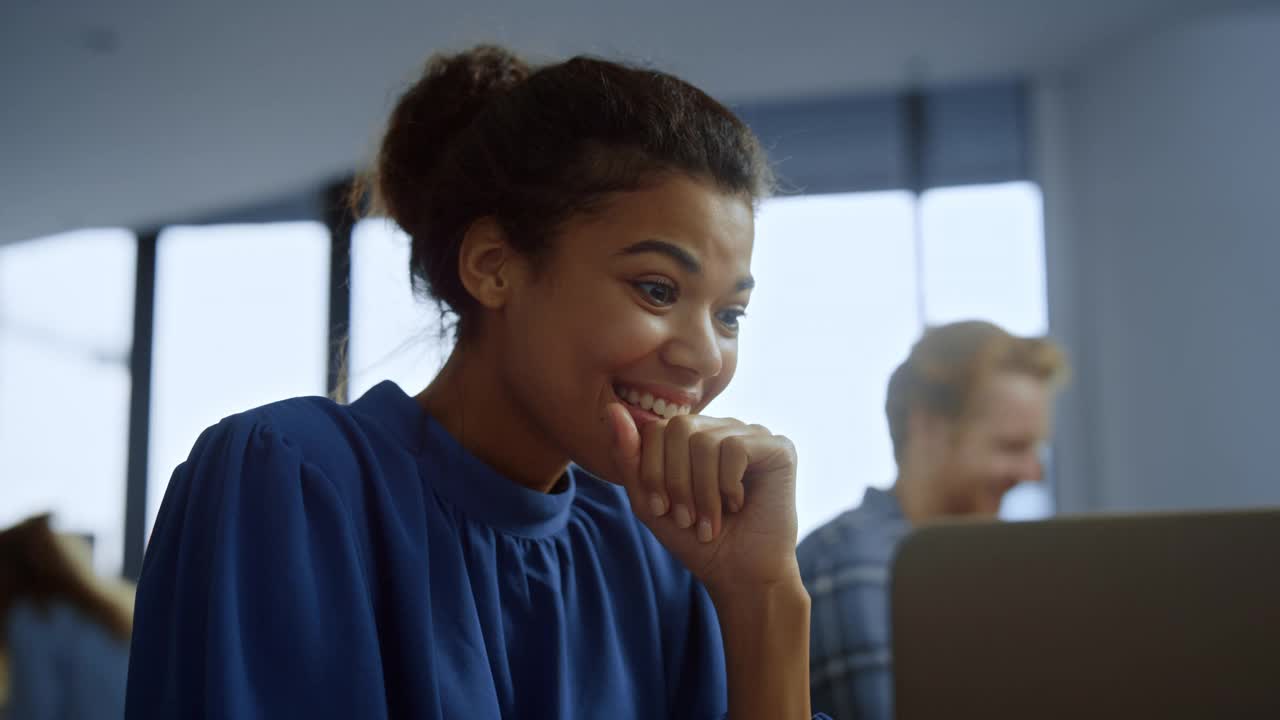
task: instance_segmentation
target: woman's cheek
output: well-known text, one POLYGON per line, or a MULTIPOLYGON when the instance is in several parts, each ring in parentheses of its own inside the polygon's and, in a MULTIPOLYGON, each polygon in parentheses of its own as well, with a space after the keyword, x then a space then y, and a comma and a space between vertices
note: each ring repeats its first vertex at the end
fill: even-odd
POLYGON ((736 368, 738 360, 738 352, 739 344, 735 336, 735 338, 725 340, 722 346, 722 369, 716 380, 720 383, 719 388, 722 390, 731 382, 736 373, 736 368))
POLYGON ((626 367, 659 352, 667 340, 668 332, 665 317, 641 312, 621 314, 593 328, 588 337, 589 344, 611 365, 626 367))

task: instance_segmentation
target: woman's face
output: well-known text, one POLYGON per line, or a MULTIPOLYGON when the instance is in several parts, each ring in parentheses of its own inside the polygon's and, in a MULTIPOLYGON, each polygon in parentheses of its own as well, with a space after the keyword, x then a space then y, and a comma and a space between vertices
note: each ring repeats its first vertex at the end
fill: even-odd
POLYGON ((598 474, 608 467, 612 437, 603 419, 607 404, 621 399, 639 424, 681 412, 698 413, 727 386, 736 370, 740 319, 749 301, 751 286, 750 265, 754 227, 751 202, 684 175, 676 175, 642 190, 618 194, 600 210, 570 218, 534 271, 515 287, 498 327, 502 333, 504 389, 550 448, 598 474))

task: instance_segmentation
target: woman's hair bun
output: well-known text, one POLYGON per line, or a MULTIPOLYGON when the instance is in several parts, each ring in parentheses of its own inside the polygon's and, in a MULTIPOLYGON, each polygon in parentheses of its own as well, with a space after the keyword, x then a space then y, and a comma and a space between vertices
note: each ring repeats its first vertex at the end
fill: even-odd
POLYGON ((377 160, 372 186, 377 207, 411 235, 423 226, 424 193, 429 191, 429 182, 454 141, 494 99, 507 93, 526 79, 531 71, 529 65, 506 49, 496 46, 482 45, 457 54, 438 54, 429 59, 422 76, 399 100, 390 117, 377 160))

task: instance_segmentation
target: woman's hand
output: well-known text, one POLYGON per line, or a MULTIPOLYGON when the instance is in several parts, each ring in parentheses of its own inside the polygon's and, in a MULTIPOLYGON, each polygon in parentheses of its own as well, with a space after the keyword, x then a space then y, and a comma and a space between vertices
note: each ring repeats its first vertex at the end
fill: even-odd
POLYGON ((614 479, 626 488, 633 510, 655 535, 705 586, 717 612, 724 644, 730 717, 740 720, 810 717, 809 640, 809 598, 800 580, 795 552, 797 529, 795 508, 796 452, 790 441, 757 425, 700 416, 679 416, 638 426, 623 405, 614 403, 606 410, 614 439, 614 479))
POLYGON ((614 442, 615 480, 626 488, 633 510, 663 544, 705 585, 714 599, 730 597, 780 583, 800 583, 795 554, 797 527, 795 507, 796 452, 790 441, 758 425, 747 425, 735 420, 688 415, 647 423, 639 428, 623 405, 615 403, 607 409, 614 442))

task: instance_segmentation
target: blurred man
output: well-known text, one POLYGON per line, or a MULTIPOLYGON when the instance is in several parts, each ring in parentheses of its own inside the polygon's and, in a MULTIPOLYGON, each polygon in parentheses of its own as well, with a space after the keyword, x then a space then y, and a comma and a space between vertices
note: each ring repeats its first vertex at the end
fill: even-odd
POLYGON ((797 548, 801 572, 812 599, 812 707, 842 720, 889 719, 893 715, 888 599, 888 573, 895 546, 912 527, 952 517, 995 518, 1005 493, 1019 483, 1042 478, 1040 451, 1049 436, 1052 399, 1067 373, 1065 358, 1057 346, 1045 338, 1019 338, 988 322, 961 322, 928 330, 891 377, 885 406, 899 474, 891 491, 868 489, 861 504, 810 534, 797 548))

